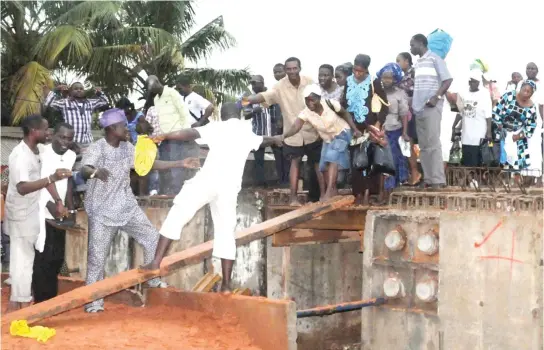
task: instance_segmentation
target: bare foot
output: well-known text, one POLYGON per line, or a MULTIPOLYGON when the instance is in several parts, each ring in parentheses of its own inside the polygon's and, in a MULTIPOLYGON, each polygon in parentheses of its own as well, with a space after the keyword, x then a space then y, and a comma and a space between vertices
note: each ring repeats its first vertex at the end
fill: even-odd
POLYGON ((368 206, 370 203, 369 198, 369 194, 367 193, 363 196, 362 203, 360 203, 364 206, 368 206))
POLYGON ((336 190, 332 190, 330 191, 329 191, 319 199, 321 200, 319 201, 323 202, 328 200, 337 195, 338 195, 338 191, 336 190))
POLYGON ((147 272, 151 271, 160 270, 160 263, 157 263, 153 261, 152 262, 145 265, 142 265, 138 267, 138 270, 141 272, 147 272))
POLYGON ((303 205, 297 200, 299 199, 293 199, 291 200, 289 205, 291 206, 298 207, 299 207, 303 205))
POLYGON ((417 185, 421 181, 422 177, 421 173, 417 172, 412 178, 411 176, 409 183, 408 181, 409 186, 413 186, 417 185))
POLYGON ((227 294, 232 294, 232 290, 229 286, 222 283, 220 289, 220 293, 227 294))
POLYGON ((357 194, 359 195, 355 196, 355 205, 363 205, 363 196, 361 194, 357 194))

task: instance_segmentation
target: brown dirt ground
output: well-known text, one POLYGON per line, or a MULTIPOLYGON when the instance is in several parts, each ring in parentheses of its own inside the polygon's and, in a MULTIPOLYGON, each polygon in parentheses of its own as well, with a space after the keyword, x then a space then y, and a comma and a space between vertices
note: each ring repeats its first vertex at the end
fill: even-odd
MULTIPOLYGON (((140 349, 213 350, 258 350, 259 348, 253 345, 247 333, 243 330, 234 316, 223 315, 220 317, 170 306, 132 307, 120 304, 106 303, 106 311, 98 314, 86 314, 81 307, 43 321, 37 325, 51 327, 56 330, 56 335, 43 344, 34 339, 10 336, 9 329, 2 329, 1 338, 1 346, 2 350, 15 349, 86 349, 113 349, 117 350, 130 349, 140 349)), ((2 313, 5 310, 9 296, 9 288, 2 288, 2 313)))

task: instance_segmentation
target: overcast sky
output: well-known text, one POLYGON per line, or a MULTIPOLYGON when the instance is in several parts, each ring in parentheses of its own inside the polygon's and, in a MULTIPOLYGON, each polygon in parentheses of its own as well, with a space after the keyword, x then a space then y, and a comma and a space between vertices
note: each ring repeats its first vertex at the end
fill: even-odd
POLYGON ((199 0, 195 5, 197 28, 223 14, 226 29, 237 39, 237 46, 224 52, 216 51, 208 61, 198 63, 199 67, 209 66, 215 68, 249 68, 253 74, 262 74, 270 87, 275 81, 272 74, 273 65, 295 55, 302 61, 302 73, 317 79, 318 67, 325 62, 334 66, 352 60, 360 52, 371 56, 371 72, 375 72, 388 62, 394 61, 397 54, 402 51, 409 51, 410 37, 417 33, 428 34, 437 28, 443 29, 455 39, 446 61, 455 81, 450 90, 456 91, 467 86, 469 64, 477 57, 485 61, 503 89, 512 71, 520 71, 525 77, 525 65, 534 60, 543 71, 544 67, 544 13, 542 0, 508 1, 457 0, 453 1, 420 0, 412 1, 364 1, 360 0, 310 1, 303 0, 249 1, 199 0))

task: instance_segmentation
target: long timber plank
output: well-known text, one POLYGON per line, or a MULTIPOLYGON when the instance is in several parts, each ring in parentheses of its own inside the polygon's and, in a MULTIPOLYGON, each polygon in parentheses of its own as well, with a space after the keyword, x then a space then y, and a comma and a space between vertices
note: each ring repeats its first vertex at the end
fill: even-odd
MULTIPOLYGON (((30 324, 38 321, 73 309, 128 288, 156 277, 168 274, 182 267, 199 262, 212 255, 213 240, 212 240, 171 255, 164 258, 162 262, 160 272, 155 271, 143 272, 136 269, 129 270, 90 285, 79 288, 46 301, 2 316, 2 325, 8 327, 12 320, 25 320, 30 324)), ((322 203, 311 203, 300 208, 240 231, 236 235, 236 245, 243 245, 255 240, 263 238, 303 222, 351 204, 355 201, 353 196, 338 196, 322 203)))

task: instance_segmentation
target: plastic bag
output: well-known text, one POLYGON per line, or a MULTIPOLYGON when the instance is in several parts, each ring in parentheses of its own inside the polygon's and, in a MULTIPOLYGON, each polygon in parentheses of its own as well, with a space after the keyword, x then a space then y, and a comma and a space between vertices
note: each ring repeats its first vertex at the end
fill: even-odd
POLYGON ((411 155, 411 145, 409 141, 404 140, 404 139, 401 135, 398 140, 399 145, 402 153, 404 157, 408 157, 408 159, 411 155))
POLYGON ((482 165, 489 167, 495 167, 499 166, 500 162, 500 154, 501 150, 500 147, 500 143, 486 140, 484 140, 481 145, 480 148, 482 159, 482 165))
POLYGON ((427 38, 428 42, 428 49, 435 53, 443 59, 445 59, 450 50, 452 44, 453 38, 449 34, 444 31, 440 29, 437 29, 430 34, 429 34, 427 38))
POLYGON ((460 143, 460 141, 455 141, 452 146, 450 150, 449 162, 447 163, 454 164, 459 164, 461 163, 462 155, 462 151, 460 143))
POLYGON ((356 147, 354 151, 352 163, 353 163, 353 167, 358 170, 362 170, 368 168, 369 164, 370 165, 368 152, 369 150, 370 141, 366 140, 365 140, 357 147, 356 147))
POLYGON ((155 143, 148 136, 144 135, 138 135, 137 143, 135 147, 134 168, 137 174, 141 176, 147 175, 151 169, 153 165, 157 155, 157 147, 155 143))
POLYGON ((374 145, 373 149, 372 160, 372 171, 376 173, 381 173, 391 175, 396 175, 396 169, 390 145, 388 144, 383 147, 379 145, 374 145))

